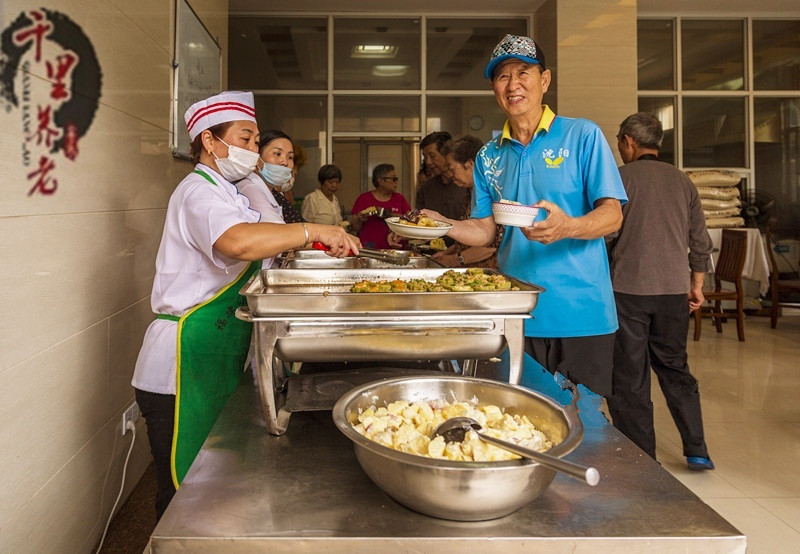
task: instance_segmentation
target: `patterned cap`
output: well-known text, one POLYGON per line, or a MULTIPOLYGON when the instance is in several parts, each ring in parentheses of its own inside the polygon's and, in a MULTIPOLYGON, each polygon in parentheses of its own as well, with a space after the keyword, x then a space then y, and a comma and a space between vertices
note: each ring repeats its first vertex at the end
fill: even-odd
POLYGON ((496 46, 493 51, 490 60, 485 69, 484 74, 484 78, 491 79, 495 68, 502 62, 509 59, 517 59, 532 64, 539 64, 544 71, 545 67, 544 54, 532 38, 524 36, 519 36, 507 34, 496 46))
POLYGON ((254 97, 252 92, 227 91, 197 102, 188 108, 184 116, 191 142, 203 131, 219 124, 234 121, 251 121, 255 123, 254 97))

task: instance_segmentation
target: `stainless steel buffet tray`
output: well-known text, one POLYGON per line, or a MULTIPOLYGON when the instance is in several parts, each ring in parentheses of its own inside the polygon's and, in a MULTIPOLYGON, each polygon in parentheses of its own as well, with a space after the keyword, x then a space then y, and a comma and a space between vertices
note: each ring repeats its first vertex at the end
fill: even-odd
MULTIPOLYGON (((423 279, 433 281, 446 272, 446 268, 407 269, 394 267, 382 269, 319 269, 311 271, 304 269, 263 269, 239 291, 246 297, 250 312, 255 316, 285 315, 342 314, 366 313, 418 315, 437 313, 526 314, 533 310, 538 300, 538 295, 544 288, 511 277, 507 278, 520 290, 512 291, 429 292, 385 293, 353 293, 349 291, 353 284, 361 280, 423 279)), ((486 269, 486 273, 498 275, 499 271, 486 269)), ((462 272, 467 270, 459 268, 453 271, 462 272)))
MULTIPOLYGON (((337 258, 327 255, 324 251, 312 250, 292 251, 276 258, 276 268, 283 269, 337 269, 392 268, 396 269, 405 268, 438 268, 444 267, 429 256, 412 255, 409 262, 406 266, 393 265, 374 259, 351 256, 337 258)), ((394 250, 388 250, 387 252, 394 252, 401 253, 404 251, 394 250)))
MULTIPOLYGON (((400 268, 401 266, 389 264, 375 259, 351 257, 337 258, 327 257, 330 259, 288 259, 280 264, 280 269, 333 269, 396 268, 400 268)), ((443 267, 431 258, 419 257, 412 257, 404 268, 436 268, 443 267)))

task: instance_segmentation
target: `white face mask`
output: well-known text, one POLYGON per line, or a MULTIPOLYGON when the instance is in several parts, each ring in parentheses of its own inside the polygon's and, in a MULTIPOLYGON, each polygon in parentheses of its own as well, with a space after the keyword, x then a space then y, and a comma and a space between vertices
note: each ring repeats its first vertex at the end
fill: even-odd
POLYGON ((294 184, 294 178, 292 175, 292 169, 287 166, 283 166, 275 164, 268 163, 263 161, 263 168, 259 171, 260 175, 264 178, 267 183, 283 192, 290 190, 294 184))
POLYGON ((229 145, 217 137, 214 137, 228 147, 228 156, 225 158, 219 158, 216 154, 212 152, 216 160, 217 167, 224 178, 231 182, 238 181, 244 178, 253 171, 259 158, 259 154, 236 146, 229 145))

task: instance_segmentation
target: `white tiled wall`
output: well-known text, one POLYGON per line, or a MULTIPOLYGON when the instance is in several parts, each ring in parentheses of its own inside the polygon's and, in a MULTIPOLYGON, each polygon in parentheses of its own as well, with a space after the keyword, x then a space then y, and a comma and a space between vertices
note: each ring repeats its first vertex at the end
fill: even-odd
MULTIPOLYGON (((22 13, 43 7, 63 13, 80 27, 95 49, 103 75, 98 110, 73 162, 57 156, 58 189, 51 195, 27 194, 31 186, 21 154, 24 141, 21 109, 0 105, 0 280, 3 290, 0 300, 0 466, 0 550, 10 552, 88 552, 98 540, 119 489, 123 463, 132 435, 121 436, 121 412, 134 400, 130 380, 144 331, 152 317, 148 298, 166 205, 173 188, 191 167, 171 156, 171 69, 174 16, 174 0, 62 0, 50 4, 25 0, 0 2, 0 29, 4 29, 22 13)), ((227 49, 227 0, 190 0, 190 4, 227 49)), ((128 470, 125 497, 151 460, 142 420, 128 470)), ((52 86, 44 70, 33 65, 27 78, 34 96, 46 95, 52 86)), ((19 88, 24 72, 18 71, 16 82, 19 88)))

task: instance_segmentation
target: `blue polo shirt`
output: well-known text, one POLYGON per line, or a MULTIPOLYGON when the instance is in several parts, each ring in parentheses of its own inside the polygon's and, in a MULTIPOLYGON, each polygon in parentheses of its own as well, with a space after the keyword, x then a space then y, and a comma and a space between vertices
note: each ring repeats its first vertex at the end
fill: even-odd
MULTIPOLYGON (((492 215, 491 203, 502 198, 530 205, 545 199, 557 205, 569 216, 578 217, 591 211, 596 201, 605 198, 615 198, 624 203, 627 199, 617 166, 608 144, 598 126, 591 121, 557 116, 546 106, 533 138, 526 147, 511 137, 510 126, 507 121, 502 134, 488 142, 479 152, 475 162, 472 218, 484 218, 492 215)), ((501 272, 547 288, 539 297, 532 319, 525 322, 525 336, 548 338, 580 337, 613 333, 617 328, 617 318, 604 239, 564 239, 548 245, 526 239, 519 228, 507 226, 498 253, 498 264, 501 272)), ((540 210, 536 221, 546 219, 547 211, 540 210)))

